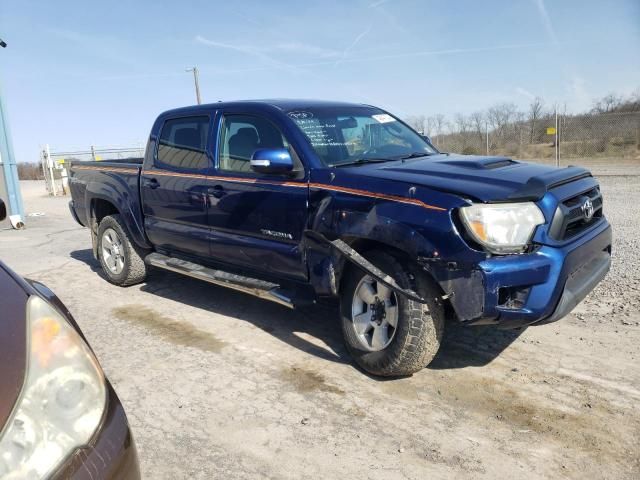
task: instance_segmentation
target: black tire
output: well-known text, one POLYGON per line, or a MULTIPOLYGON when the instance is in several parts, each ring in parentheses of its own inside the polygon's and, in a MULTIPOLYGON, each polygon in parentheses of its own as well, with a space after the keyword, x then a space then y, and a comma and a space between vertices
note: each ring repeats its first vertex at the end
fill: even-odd
POLYGON ((444 334, 445 314, 439 289, 435 283, 425 275, 415 276, 394 257, 382 251, 373 251, 365 256, 368 260, 393 278, 401 287, 415 291, 427 300, 427 305, 413 301, 400 294, 394 295, 398 313, 395 332, 389 344, 383 350, 371 351, 364 348, 355 331, 352 316, 352 304, 357 287, 367 274, 355 267, 349 269, 343 282, 340 306, 343 333, 347 349, 355 361, 363 370, 378 376, 408 376, 421 370, 432 361, 439 349, 444 334))
POLYGON ((98 256, 103 270, 109 282, 119 286, 128 286, 142 282, 146 278, 147 272, 147 267, 144 261, 144 258, 148 252, 141 248, 131 241, 127 230, 119 214, 114 214, 104 217, 101 221, 98 227, 97 239, 98 243, 98 256), (108 266, 103 254, 103 241, 107 242, 103 239, 105 232, 110 229, 113 230, 119 238, 123 255, 123 263, 121 271, 115 272, 108 266))

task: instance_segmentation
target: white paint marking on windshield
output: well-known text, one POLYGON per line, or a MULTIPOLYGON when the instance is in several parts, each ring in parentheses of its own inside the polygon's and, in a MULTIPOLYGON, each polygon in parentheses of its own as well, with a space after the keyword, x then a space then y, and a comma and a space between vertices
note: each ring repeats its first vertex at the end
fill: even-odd
POLYGON ((313 118, 314 117, 313 113, 305 111, 293 111, 286 114, 290 117, 297 120, 313 118))

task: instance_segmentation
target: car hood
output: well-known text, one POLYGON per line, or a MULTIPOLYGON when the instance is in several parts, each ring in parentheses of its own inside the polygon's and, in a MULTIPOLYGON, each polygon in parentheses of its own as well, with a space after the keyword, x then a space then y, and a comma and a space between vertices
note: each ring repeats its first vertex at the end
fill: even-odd
POLYGON ((29 296, 19 278, 10 270, 0 262, 0 309, 1 313, 0 320, 0 432, 7 421, 20 394, 25 377, 26 359, 26 304, 29 296))
POLYGON ((398 162, 370 164, 348 168, 361 175, 417 185, 485 202, 500 201, 533 201, 541 199, 548 189, 581 178, 591 175, 588 170, 578 167, 557 168, 544 165, 515 161, 505 157, 493 157, 440 154, 398 162))

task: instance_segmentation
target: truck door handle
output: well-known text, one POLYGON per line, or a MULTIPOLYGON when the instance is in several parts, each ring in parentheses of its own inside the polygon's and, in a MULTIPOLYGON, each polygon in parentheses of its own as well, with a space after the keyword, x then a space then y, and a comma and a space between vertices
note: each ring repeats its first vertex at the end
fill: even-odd
POLYGON ((150 187, 148 188, 154 189, 158 188, 160 185, 157 179, 153 178, 149 178, 151 179, 145 179, 144 182, 145 186, 150 187))
POLYGON ((220 185, 216 185, 212 187, 209 187, 207 190, 208 194, 216 198, 220 198, 224 196, 225 194, 224 188, 220 185))

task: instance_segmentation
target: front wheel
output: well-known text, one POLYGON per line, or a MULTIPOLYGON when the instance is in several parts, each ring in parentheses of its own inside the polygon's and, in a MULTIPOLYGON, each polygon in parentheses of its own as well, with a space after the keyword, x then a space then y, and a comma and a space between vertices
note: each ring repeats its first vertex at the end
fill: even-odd
POLYGON ((98 228, 98 256, 103 270, 109 282, 121 286, 127 286, 142 282, 146 276, 146 266, 144 262, 145 251, 139 248, 135 243, 130 240, 120 215, 115 213, 102 219, 98 228))
POLYGON ((420 284, 401 263, 385 252, 375 251, 367 256, 371 262, 383 271, 389 274, 403 288, 415 290, 428 301, 425 305, 408 299, 401 294, 395 292, 362 271, 354 268, 347 273, 341 298, 342 327, 347 348, 358 365, 371 374, 383 376, 397 376, 410 375, 422 369, 432 361, 440 346, 444 329, 444 308, 436 285, 428 278, 421 279, 420 284))

